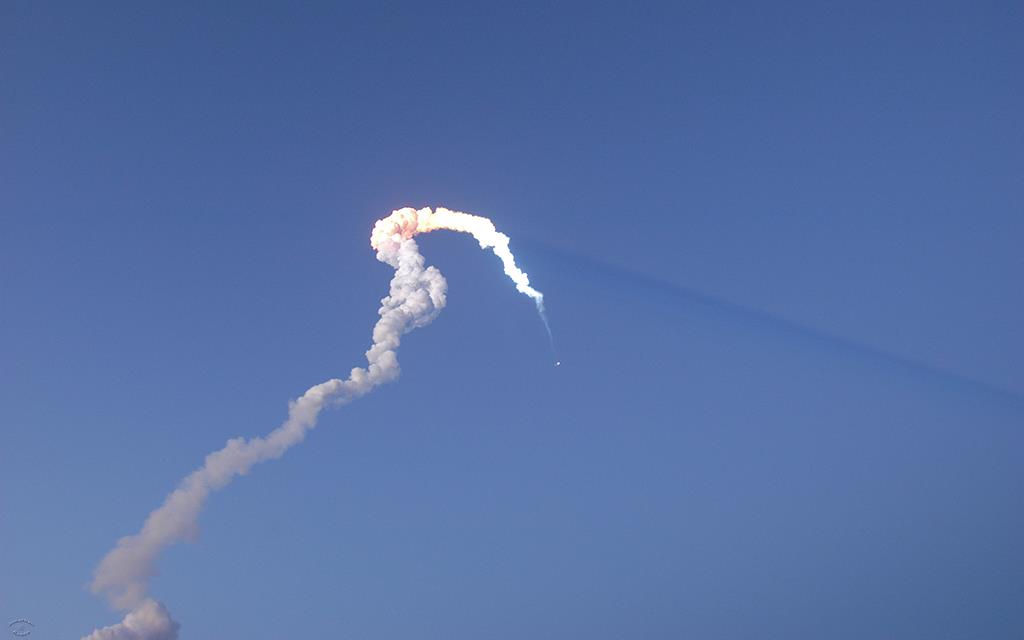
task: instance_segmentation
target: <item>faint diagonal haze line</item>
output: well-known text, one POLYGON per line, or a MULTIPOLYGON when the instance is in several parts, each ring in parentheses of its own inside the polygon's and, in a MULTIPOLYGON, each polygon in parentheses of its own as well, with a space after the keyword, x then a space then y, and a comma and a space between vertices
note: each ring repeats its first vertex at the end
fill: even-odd
POLYGON ((809 341, 822 343, 851 353, 867 357, 891 367, 897 367, 905 371, 953 384, 1024 408, 1024 395, 1013 390, 923 361, 901 355, 762 310, 731 301, 708 293, 623 267, 607 261, 553 245, 547 242, 528 238, 520 241, 520 245, 541 255, 599 276, 605 281, 614 279, 633 288, 703 305, 809 341))

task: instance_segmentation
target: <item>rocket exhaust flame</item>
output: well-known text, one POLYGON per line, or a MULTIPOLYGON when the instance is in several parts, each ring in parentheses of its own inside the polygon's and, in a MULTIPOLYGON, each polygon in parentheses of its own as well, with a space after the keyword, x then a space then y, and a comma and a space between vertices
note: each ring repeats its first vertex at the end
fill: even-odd
POLYGON ((179 625, 171 619, 165 607, 147 596, 149 579, 156 574, 156 562, 162 550, 176 543, 194 537, 198 529, 198 518, 208 496, 263 461, 279 458, 315 427, 321 409, 347 403, 398 377, 400 371, 396 351, 404 334, 430 323, 446 305, 447 282, 436 268, 426 265, 413 236, 441 229, 470 233, 483 248, 491 248, 520 292, 533 299, 550 338, 551 334, 543 308, 543 294, 530 285, 527 274, 518 268, 509 247, 509 237, 497 231, 489 219, 441 208, 435 210, 403 208, 376 222, 370 240, 379 260, 395 268, 388 297, 383 298, 372 336, 373 344, 366 353, 367 366, 353 368, 346 380, 332 379, 316 385, 290 403, 287 420, 264 437, 230 439, 222 449, 208 455, 200 468, 185 477, 159 508, 150 513, 139 532, 122 538, 97 566, 90 588, 95 593, 104 594, 115 607, 129 611, 121 622, 94 631, 82 640, 176 640, 179 625))

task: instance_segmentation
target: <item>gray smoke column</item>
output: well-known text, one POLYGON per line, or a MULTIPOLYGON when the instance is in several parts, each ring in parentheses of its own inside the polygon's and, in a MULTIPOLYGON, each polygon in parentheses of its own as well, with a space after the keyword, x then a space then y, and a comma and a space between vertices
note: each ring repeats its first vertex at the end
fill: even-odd
POLYGON ((509 238, 497 231, 489 219, 441 208, 436 210, 404 208, 375 223, 370 244, 377 251, 377 259, 395 268, 388 296, 382 299, 370 349, 366 352, 367 366, 353 368, 346 380, 332 379, 313 386, 290 404, 286 421, 264 437, 230 439, 223 448, 208 455, 201 467, 189 474, 158 508, 149 514, 139 532, 122 538, 100 562, 90 586, 92 592, 104 595, 118 609, 129 611, 121 622, 94 631, 83 640, 176 640, 179 629, 163 605, 147 596, 149 579, 156 574, 156 561, 163 550, 179 541, 193 539, 198 531, 198 517, 210 493, 227 485, 237 476, 246 474, 254 464, 281 457, 288 449, 304 440, 324 407, 346 403, 399 376, 400 370, 396 351, 404 334, 430 323, 445 306, 447 283, 437 268, 426 266, 413 236, 442 228, 472 234, 483 248, 492 248, 519 291, 532 298, 543 315, 543 295, 530 286, 527 275, 518 268, 509 249, 509 238))

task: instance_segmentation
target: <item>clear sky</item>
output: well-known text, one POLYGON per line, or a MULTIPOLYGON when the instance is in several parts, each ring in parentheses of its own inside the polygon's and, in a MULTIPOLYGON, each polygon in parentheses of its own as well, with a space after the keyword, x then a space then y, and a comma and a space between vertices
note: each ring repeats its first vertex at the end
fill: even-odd
POLYGON ((927 639, 1024 637, 1024 330, 1024 79, 1024 12, 1019 2, 542 4, 104 3, 1 2, 0 27, 0 619, 30 618, 40 639, 75 638, 121 617, 84 588, 100 558, 209 453, 231 437, 264 434, 284 419, 289 398, 360 363, 391 274, 367 244, 372 222, 400 206, 445 206, 493 217, 546 299, 563 366, 554 368, 534 309, 469 237, 438 233, 421 239, 421 252, 449 278, 449 306, 432 325, 409 335, 400 353, 402 379, 324 417, 305 443, 213 496, 198 540, 169 551, 152 586, 189 638, 590 638, 927 639))

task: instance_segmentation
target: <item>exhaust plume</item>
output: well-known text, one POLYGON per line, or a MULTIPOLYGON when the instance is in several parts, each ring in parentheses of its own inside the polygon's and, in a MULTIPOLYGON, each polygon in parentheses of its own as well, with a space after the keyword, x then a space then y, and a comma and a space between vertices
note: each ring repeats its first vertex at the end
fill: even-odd
POLYGON ((489 219, 441 208, 435 210, 402 208, 376 223, 370 239, 378 259, 395 269, 388 296, 383 298, 372 334, 373 344, 366 353, 367 366, 353 368, 346 379, 332 379, 313 386, 290 404, 286 421, 265 436, 230 439, 223 448, 208 455, 201 467, 185 477, 159 508, 150 513, 139 532, 122 538, 97 566, 89 589, 105 596, 114 607, 129 611, 121 622, 94 631, 82 640, 177 640, 179 625, 171 619, 164 605, 148 597, 148 582, 156 573, 156 562, 162 550, 180 541, 194 539, 198 531, 198 517, 209 495, 250 470, 257 463, 281 457, 291 447, 303 441, 324 407, 345 404, 398 377, 400 370, 396 354, 403 334, 430 323, 445 306, 447 283, 438 269, 426 265, 413 236, 441 229, 470 233, 483 248, 490 248, 501 260, 505 271, 519 291, 533 299, 544 322, 543 294, 530 285, 527 274, 518 268, 509 247, 509 237, 497 231, 489 219))
POLYGON ((510 237, 497 231, 493 223, 488 218, 441 208, 434 210, 427 208, 417 210, 407 207, 393 212, 389 217, 376 222, 371 237, 371 245, 376 249, 388 242, 394 242, 396 237, 411 238, 417 234, 441 229, 469 233, 476 239, 482 248, 490 248, 501 261, 505 272, 515 284, 517 290, 533 299, 547 334, 552 353, 559 366, 553 337, 545 310, 543 294, 530 286, 528 275, 517 267, 514 257, 509 248, 510 237))

